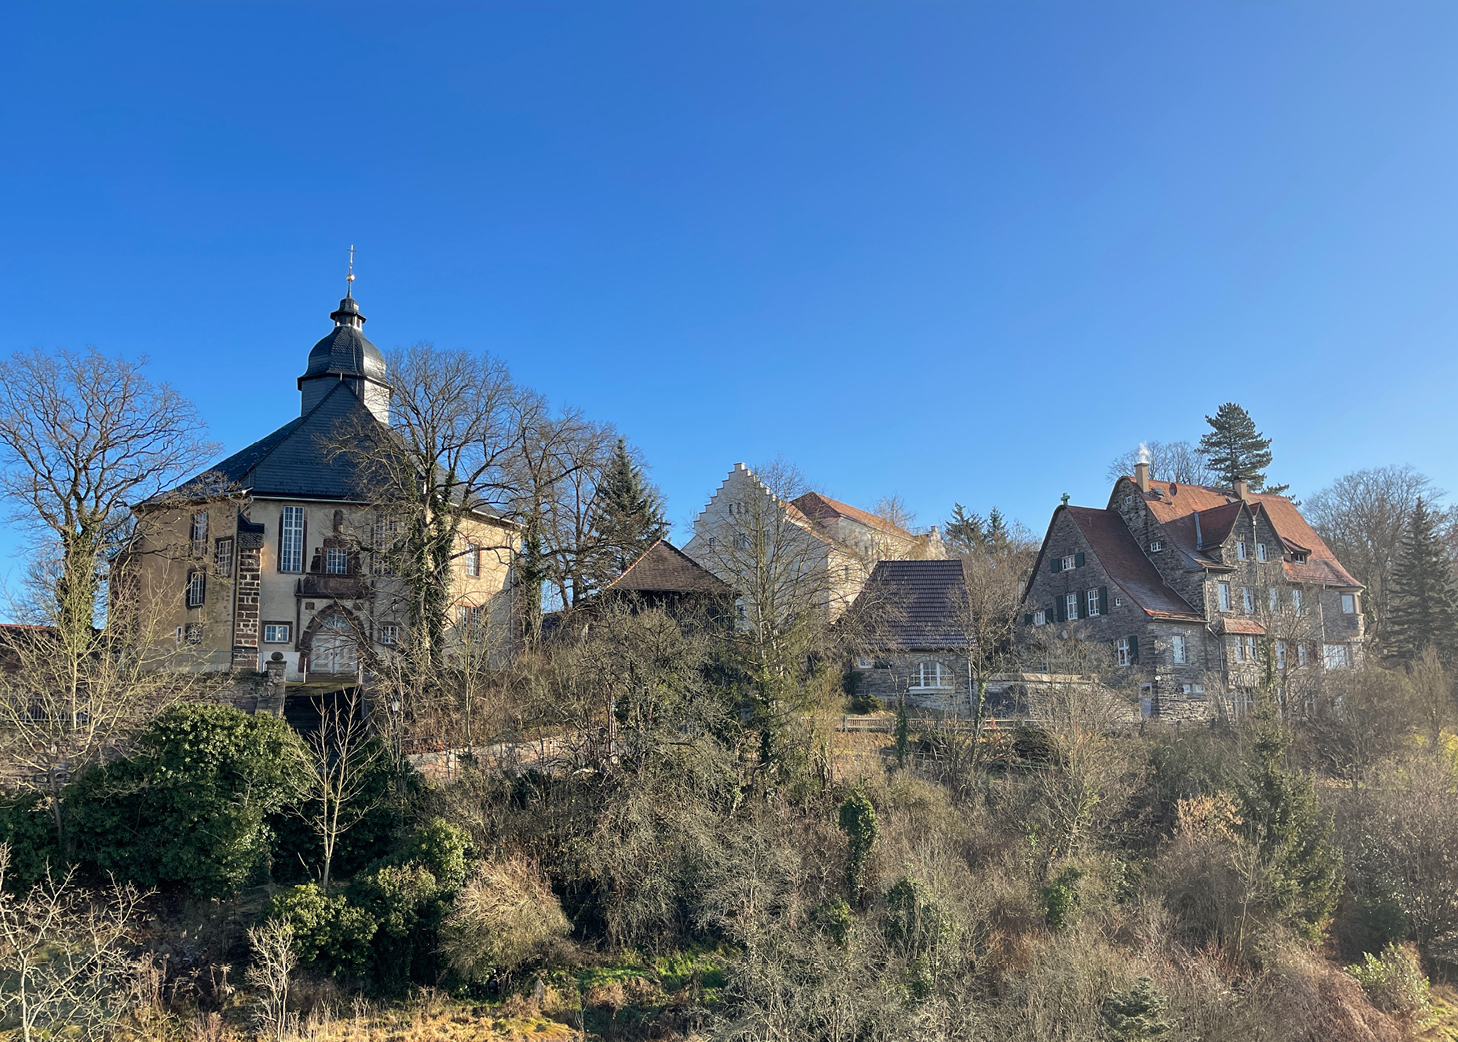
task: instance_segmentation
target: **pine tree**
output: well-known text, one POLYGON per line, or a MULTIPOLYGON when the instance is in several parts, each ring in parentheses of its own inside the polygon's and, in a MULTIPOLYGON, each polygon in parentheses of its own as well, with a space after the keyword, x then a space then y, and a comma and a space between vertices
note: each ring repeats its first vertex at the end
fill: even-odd
POLYGON ((944 538, 954 556, 970 556, 974 553, 984 549, 987 538, 982 517, 974 512, 968 513, 961 503, 955 503, 952 516, 943 523, 944 538))
POLYGON ((1270 439, 1262 437, 1249 414, 1235 402, 1221 404, 1214 417, 1205 416, 1212 430, 1202 437, 1199 446, 1209 468, 1227 485, 1233 488, 1238 481, 1245 480, 1253 492, 1283 493, 1289 486, 1284 485, 1267 487, 1265 470, 1271 463, 1270 439))
POLYGON ((1420 497, 1415 504, 1391 579, 1389 616, 1385 626, 1384 640, 1388 656, 1404 663, 1415 663, 1429 646, 1433 648, 1445 663, 1452 664, 1458 654, 1458 610, 1455 606, 1456 590, 1449 556, 1436 530, 1435 519, 1420 497))
POLYGON ((598 507, 592 519, 592 530, 599 546, 589 578, 595 588, 600 588, 625 570, 669 530, 662 503, 656 489, 645 480, 642 469, 633 462, 624 439, 619 438, 614 454, 604 472, 598 488, 598 507))

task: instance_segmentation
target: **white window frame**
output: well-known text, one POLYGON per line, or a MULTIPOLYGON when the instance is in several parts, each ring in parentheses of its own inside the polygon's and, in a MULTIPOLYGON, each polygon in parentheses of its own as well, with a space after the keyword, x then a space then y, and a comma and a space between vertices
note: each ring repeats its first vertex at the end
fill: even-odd
POLYGON ((1269 610, 1273 613, 1279 612, 1279 589, 1274 586, 1269 588, 1268 598, 1269 610))
POLYGON ((1086 593, 1087 617, 1098 617, 1100 613, 1099 593, 1097 588, 1086 590, 1086 593))
POLYGON ((922 661, 917 664, 917 670, 911 676, 908 690, 916 691, 937 690, 950 690, 953 686, 951 679, 951 671, 947 669, 938 661, 922 661))
POLYGON ((1040 610, 1033 612, 1033 624, 1036 628, 1047 624, 1046 610, 1040 610))
POLYGON ((205 511, 192 513, 190 525, 190 538, 193 556, 201 557, 206 555, 209 525, 208 513, 205 511))
POLYGON ((399 642, 400 626, 397 624, 382 624, 380 627, 379 638, 379 644, 386 646, 396 646, 399 642))
POLYGON ((293 573, 303 572, 305 511, 303 507, 285 506, 281 510, 278 571, 293 573))
POLYGON ((1180 634, 1176 634, 1171 637, 1171 646, 1172 662, 1175 664, 1186 664, 1187 660, 1187 654, 1186 639, 1184 635, 1180 634))
POLYGON ((1254 590, 1249 587, 1242 587, 1242 602, 1244 612, 1248 614, 1255 612, 1255 601, 1254 590))
POLYGON ((189 571, 187 576, 186 593, 186 607, 191 608, 201 607, 205 604, 206 588, 206 572, 199 568, 189 571))
POLYGON ((1062 557, 1060 561, 1060 571, 1067 571, 1076 569, 1076 554, 1071 554, 1062 557))
POLYGON ((231 578, 233 574, 235 540, 230 537, 218 539, 215 544, 214 563, 216 574, 222 578, 231 578))
POLYGON ((1194 695, 1204 695, 1204 689, 1203 684, 1187 684, 1182 684, 1182 693, 1188 698, 1194 695))
POLYGON ((1277 640, 1275 644, 1275 649, 1276 669, 1286 669, 1287 657, 1286 643, 1282 640, 1277 640))
POLYGON ((286 644, 291 643, 292 623, 264 623, 263 628, 263 643, 270 644, 286 644))
POLYGON ((1253 635, 1245 635, 1240 638, 1244 645, 1245 651, 1245 661, 1252 663, 1257 663, 1258 657, 1256 639, 1253 635))
POLYGON ((1237 547, 1237 558, 1243 561, 1248 559, 1246 542, 1243 540, 1238 540, 1236 545, 1237 547))
POLYGON ((1150 552, 1162 552, 1162 541, 1158 540, 1153 540, 1150 545, 1150 552))
POLYGON ((1356 614, 1356 594, 1348 593, 1344 593, 1340 595, 1341 599, 1341 612, 1344 614, 1356 614))
POLYGON ((1299 643, 1296 645, 1297 653, 1297 663, 1298 667, 1306 667, 1308 660, 1307 645, 1304 643, 1299 643))
POLYGON ((1293 614, 1298 615, 1303 614, 1302 593, 1301 588, 1293 588, 1291 592, 1291 598, 1293 614))
POLYGON ((1343 670, 1351 668, 1351 658, 1350 647, 1345 644, 1323 644, 1323 668, 1330 670, 1343 670))
POLYGON ((1257 561, 1265 563, 1268 560, 1266 544, 1259 542, 1256 545, 1256 555, 1257 561))
POLYGON ((467 541, 464 559, 464 572, 467 577, 479 577, 480 571, 480 563, 479 548, 472 542, 467 541))
POLYGON ((1231 611, 1230 584, 1227 582, 1217 582, 1217 602, 1219 611, 1231 611))
POLYGON ((1079 595, 1076 593, 1070 593, 1065 596, 1065 614, 1068 621, 1076 621, 1078 618, 1078 611, 1079 595))
POLYGON ((341 547, 327 547, 324 556, 325 574, 334 575, 348 575, 348 549, 341 547))
POLYGON ((1130 666, 1132 663, 1130 640, 1127 636, 1115 639, 1116 665, 1123 667, 1130 666))

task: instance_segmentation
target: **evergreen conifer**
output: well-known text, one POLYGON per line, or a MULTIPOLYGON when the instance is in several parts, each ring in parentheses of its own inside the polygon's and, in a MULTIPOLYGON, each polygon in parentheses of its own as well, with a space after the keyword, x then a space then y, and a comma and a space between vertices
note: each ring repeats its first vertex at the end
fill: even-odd
POLYGON ((1221 404, 1214 417, 1206 416, 1206 420, 1212 429, 1202 437, 1199 446, 1209 468, 1224 483, 1233 488, 1237 481, 1245 480, 1253 492, 1283 493, 1289 486, 1284 485, 1267 487, 1265 470, 1271 463, 1270 439, 1262 437, 1249 414, 1235 402, 1221 404))
POLYGON ((644 478, 641 467, 634 463, 623 438, 619 438, 612 458, 605 470, 598 489, 598 507, 592 519, 592 530, 597 538, 599 548, 589 578, 595 588, 600 588, 625 570, 656 542, 667 534, 669 528, 658 493, 644 478))
POLYGON ((1433 647, 1445 664, 1452 664, 1458 652, 1458 611, 1453 600, 1458 596, 1447 551, 1436 530, 1435 518, 1423 500, 1419 497, 1409 519, 1407 530, 1393 573, 1391 582, 1389 616, 1385 626, 1384 640, 1388 656, 1402 663, 1416 663, 1427 647, 1433 647))

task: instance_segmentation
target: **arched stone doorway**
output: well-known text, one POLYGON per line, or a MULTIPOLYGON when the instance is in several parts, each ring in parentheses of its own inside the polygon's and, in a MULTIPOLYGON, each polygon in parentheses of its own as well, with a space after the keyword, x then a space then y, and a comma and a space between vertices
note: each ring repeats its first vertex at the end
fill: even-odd
POLYGON ((358 672, 360 657, 358 628, 344 610, 336 608, 319 615, 310 624, 301 645, 307 641, 309 656, 308 673, 336 675, 353 675, 358 672))

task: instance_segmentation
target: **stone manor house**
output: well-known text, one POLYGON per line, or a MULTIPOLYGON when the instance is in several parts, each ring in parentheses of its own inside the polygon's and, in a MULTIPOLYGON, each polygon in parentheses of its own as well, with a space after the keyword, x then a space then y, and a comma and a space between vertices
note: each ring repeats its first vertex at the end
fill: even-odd
POLYGON ((1114 679, 1138 692, 1142 714, 1181 719, 1248 712, 1268 666, 1274 671, 1277 697, 1289 705, 1302 697, 1302 690, 1318 671, 1350 669, 1361 657, 1364 634, 1360 584, 1346 571, 1288 497, 1251 492, 1243 482, 1231 491, 1150 479, 1148 464, 1140 463, 1132 476, 1118 478, 1105 509, 1063 505, 1056 509, 1025 589, 1019 638, 1030 651, 1045 647, 1054 673, 1059 640, 1074 636, 1110 648, 1114 679))
MULTIPOLYGON (((398 524, 382 513, 360 463, 336 449, 341 433, 376 428, 386 433, 392 398, 384 356, 362 333, 365 317, 349 294, 330 316, 335 326, 309 350, 304 372, 298 379, 300 415, 173 490, 135 507, 138 535, 131 552, 143 616, 157 619, 157 656, 197 671, 233 671, 240 677, 267 675, 269 683, 239 684, 237 702, 247 702, 249 690, 274 713, 283 710, 284 685, 301 693, 324 693, 356 682, 367 650, 385 652, 400 640, 407 618, 401 584, 391 573, 387 551, 398 524)), ((484 508, 470 511, 457 548, 451 595, 459 619, 474 619, 483 610, 509 629, 508 587, 517 537, 514 526, 484 508)))

